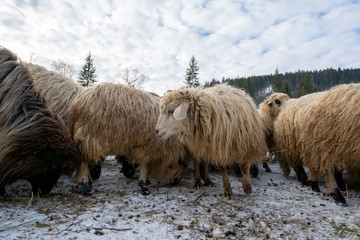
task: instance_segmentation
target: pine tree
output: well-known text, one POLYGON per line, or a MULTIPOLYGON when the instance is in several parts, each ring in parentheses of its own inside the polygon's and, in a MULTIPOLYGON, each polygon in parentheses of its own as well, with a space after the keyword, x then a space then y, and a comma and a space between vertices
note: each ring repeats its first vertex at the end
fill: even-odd
POLYGON ((340 81, 340 84, 347 84, 348 82, 348 81, 343 74, 340 81))
POLYGON ((276 92, 280 92, 283 84, 282 81, 282 76, 283 75, 279 74, 278 66, 277 68, 276 66, 275 73, 272 86, 273 87, 273 91, 276 92))
POLYGON ((289 81, 286 79, 285 78, 282 82, 282 85, 281 92, 285 93, 290 97, 292 97, 291 87, 289 81))
POLYGON ((85 60, 85 64, 83 65, 81 70, 79 74, 78 81, 82 86, 87 87, 93 85, 93 84, 98 81, 95 80, 97 76, 96 75, 95 73, 96 69, 93 65, 93 61, 90 51, 89 53, 85 60))
POLYGON ((199 68, 195 59, 194 55, 193 55, 189 63, 189 68, 187 68, 186 73, 185 79, 184 83, 189 87, 197 87, 200 85, 199 80, 198 73, 199 75, 199 68))
POLYGON ((300 97, 307 94, 311 93, 315 91, 314 87, 314 83, 312 78, 309 73, 306 72, 304 78, 300 81, 299 86, 297 92, 297 97, 300 97))

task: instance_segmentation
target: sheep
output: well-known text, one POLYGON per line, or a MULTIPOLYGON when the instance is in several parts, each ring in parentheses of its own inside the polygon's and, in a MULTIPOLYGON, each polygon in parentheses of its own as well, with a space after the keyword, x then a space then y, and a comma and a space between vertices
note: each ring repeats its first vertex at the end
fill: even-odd
POLYGON ((70 116, 71 125, 70 132, 79 148, 82 155, 82 164, 74 179, 83 186, 83 190, 84 196, 91 192, 91 187, 88 182, 88 170, 86 166, 91 160, 95 162, 102 157, 109 155, 123 155, 127 157, 132 161, 139 164, 140 168, 139 184, 143 194, 150 194, 149 190, 144 185, 147 179, 148 171, 152 177, 162 180, 179 178, 187 166, 188 156, 182 144, 175 136, 164 142, 156 138, 154 131, 159 110, 159 97, 132 87, 111 83, 102 83, 92 88, 85 90, 78 95, 73 102, 71 107, 70 116))
POLYGON ((239 163, 243 174, 242 182, 244 191, 247 195, 252 193, 252 187, 250 182, 249 169, 251 163, 258 164, 267 151, 264 134, 262 130, 262 123, 253 99, 242 90, 223 84, 207 88, 185 88, 168 92, 161 99, 160 108, 160 112, 155 131, 158 138, 165 140, 175 134, 179 134, 182 141, 192 154, 195 160, 195 184, 200 181, 200 175, 198 167, 203 160, 220 168, 222 175, 225 198, 232 199, 233 195, 227 172, 227 168, 235 161, 239 163))
POLYGON ((272 151, 273 145, 274 122, 280 112, 284 106, 286 102, 286 101, 290 99, 288 95, 284 93, 273 93, 273 94, 269 96, 266 100, 259 105, 259 107, 258 111, 261 117, 263 124, 263 129, 265 133, 266 139, 267 144, 270 151, 272 151))
MULTIPOLYGON (((67 128, 69 129, 69 119, 70 107, 72 102, 75 98, 84 88, 79 84, 70 78, 63 75, 47 69, 41 66, 35 64, 23 62, 24 66, 28 69, 34 79, 35 87, 38 92, 44 97, 47 103, 48 108, 53 112, 57 114, 64 121, 67 128)), ((90 171, 91 179, 99 179, 101 172, 101 161, 99 161, 98 164, 90 163, 89 167, 90 171)))
POLYGON ((323 93, 315 93, 306 95, 296 99, 294 98, 290 99, 288 95, 283 93, 274 93, 267 98, 264 102, 259 105, 259 109, 260 115, 264 124, 264 129, 269 150, 275 155, 284 173, 284 176, 289 176, 292 167, 296 171, 297 178, 302 184, 308 186, 309 182, 300 157, 300 152, 298 139, 299 127, 301 127, 301 115, 299 115, 300 109, 305 107, 323 93))
MULTIPOLYGON (((339 189, 335 176, 337 170, 347 169, 353 172, 359 172, 360 168, 360 124, 359 120, 360 112, 358 105, 360 101, 360 84, 344 84, 332 88, 324 93, 322 97, 311 103, 307 109, 301 112, 303 121, 299 139, 301 143, 301 155, 304 165, 309 168, 310 176, 310 181, 317 182, 318 176, 324 176, 327 188, 327 193, 332 196, 336 203, 342 205, 346 205, 346 202, 339 189)), ((360 176, 352 176, 358 179, 360 176)))
MULTIPOLYGON (((284 172, 284 177, 290 174, 290 168, 294 168, 298 179, 305 185, 310 185, 314 191, 320 192, 317 180, 320 168, 320 174, 324 175, 319 166, 319 160, 311 155, 320 155, 321 150, 313 150, 319 143, 318 139, 321 134, 315 139, 313 134, 319 134, 319 131, 324 131, 324 128, 332 128, 324 122, 322 126, 318 120, 321 115, 326 116, 328 115, 324 109, 322 113, 320 110, 326 107, 324 100, 330 99, 328 95, 330 91, 324 91, 306 95, 296 99, 289 99, 287 95, 276 93, 272 95, 260 105, 261 115, 266 126, 268 139, 269 148, 275 153, 280 165, 284 172), (309 182, 303 166, 304 165, 309 168, 310 176, 309 182), (317 131, 315 131, 314 127, 317 127, 317 131)), ((337 203, 345 204, 345 201, 338 190, 334 190, 334 186, 327 184, 329 194, 333 196, 337 203)), ((331 177, 339 186, 343 182, 340 170, 344 169, 334 165, 331 177)), ((337 106, 328 109, 334 112, 336 107, 344 108, 338 101, 333 101, 327 105, 337 106)), ((330 178, 327 174, 326 178, 330 178)))
POLYGON ((80 164, 79 159, 80 155, 79 151, 75 148, 62 120, 46 108, 46 103, 39 93, 35 89, 34 84, 30 74, 22 64, 17 61, 17 57, 10 51, 4 48, 0 48, 0 198, 6 198, 6 193, 5 186, 14 182, 19 179, 28 180, 31 184, 33 193, 42 194, 46 194, 51 191, 60 176, 64 174, 71 175, 73 171, 80 164))

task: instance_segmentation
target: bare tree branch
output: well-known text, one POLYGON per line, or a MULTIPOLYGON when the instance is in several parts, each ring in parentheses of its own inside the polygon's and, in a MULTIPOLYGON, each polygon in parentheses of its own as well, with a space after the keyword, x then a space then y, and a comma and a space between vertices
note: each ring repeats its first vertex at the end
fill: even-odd
POLYGON ((74 66, 71 64, 66 63, 64 60, 59 59, 58 61, 53 61, 52 66, 54 68, 55 72, 57 72, 64 75, 65 76, 71 78, 74 74, 75 73, 74 66))
POLYGON ((143 84, 147 81, 148 81, 149 77, 142 73, 141 73, 139 69, 135 68, 124 68, 124 69, 119 71, 116 75, 117 78, 121 78, 120 79, 123 83, 136 88, 141 89, 143 84))

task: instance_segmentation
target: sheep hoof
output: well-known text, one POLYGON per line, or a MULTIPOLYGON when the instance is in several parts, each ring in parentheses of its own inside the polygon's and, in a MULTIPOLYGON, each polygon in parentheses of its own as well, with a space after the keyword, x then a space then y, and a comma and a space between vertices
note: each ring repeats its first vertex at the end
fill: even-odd
POLYGON ((150 193, 149 189, 146 187, 145 188, 145 184, 143 180, 140 180, 139 183, 139 185, 141 189, 143 195, 149 195, 150 193))
POLYGON ((231 189, 226 189, 224 193, 226 199, 230 200, 233 199, 233 193, 231 189))
POLYGON ((314 192, 320 192, 320 187, 319 189, 318 181, 309 181, 308 180, 309 184, 314 192))
POLYGON ((244 184, 243 187, 244 192, 249 195, 252 193, 252 188, 251 184, 244 184))
POLYGON ((201 180, 199 179, 195 181, 195 183, 194 188, 199 189, 201 188, 202 184, 201 185, 201 180))
POLYGON ((263 167, 265 170, 265 172, 272 173, 272 171, 268 165, 267 163, 263 163, 263 167))
POLYGON ((146 188, 144 189, 142 189, 142 194, 145 195, 150 195, 150 191, 146 188))
POLYGON ((78 188, 80 189, 80 193, 84 196, 90 196, 92 195, 91 186, 91 185, 87 183, 82 182, 78 184, 78 188))
POLYGON ((214 186, 213 182, 209 179, 206 179, 204 182, 204 186, 206 186, 209 187, 207 186, 213 187, 214 186))
POLYGON ((0 199, 5 199, 7 197, 7 193, 6 192, 5 187, 1 187, 3 188, 0 188, 0 199))
MULTIPOLYGON (((301 181, 302 185, 305 186, 310 186, 311 185, 310 181, 309 181, 306 179, 305 179, 301 181)), ((319 191, 320 191, 320 190, 319 189, 319 191)))
POLYGON ((258 176, 259 172, 258 166, 256 165, 251 165, 250 168, 250 173, 253 178, 256 178, 258 176))
POLYGON ((330 193, 329 195, 334 199, 336 204, 342 206, 347 206, 347 204, 345 198, 342 196, 340 191, 338 187, 337 189, 336 187, 335 192, 330 193))

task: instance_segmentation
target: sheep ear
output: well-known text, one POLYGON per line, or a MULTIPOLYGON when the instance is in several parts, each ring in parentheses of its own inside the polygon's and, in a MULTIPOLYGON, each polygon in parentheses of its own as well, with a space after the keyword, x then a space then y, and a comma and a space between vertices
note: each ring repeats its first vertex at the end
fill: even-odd
POLYGON ((182 120, 187 116, 187 112, 189 108, 189 103, 187 102, 182 102, 174 111, 174 118, 177 120, 182 120))

